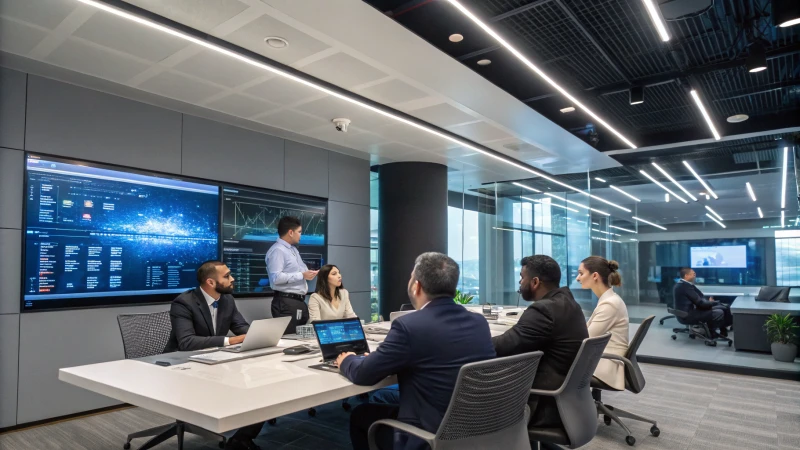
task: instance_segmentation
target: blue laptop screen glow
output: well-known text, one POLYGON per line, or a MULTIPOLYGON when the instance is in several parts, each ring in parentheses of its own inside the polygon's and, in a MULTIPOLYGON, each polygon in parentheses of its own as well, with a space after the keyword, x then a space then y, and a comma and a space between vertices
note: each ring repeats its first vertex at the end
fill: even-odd
POLYGON ((337 344, 361 340, 365 339, 365 337, 359 320, 355 319, 352 321, 347 321, 327 323, 315 323, 314 325, 317 336, 321 345, 337 344))

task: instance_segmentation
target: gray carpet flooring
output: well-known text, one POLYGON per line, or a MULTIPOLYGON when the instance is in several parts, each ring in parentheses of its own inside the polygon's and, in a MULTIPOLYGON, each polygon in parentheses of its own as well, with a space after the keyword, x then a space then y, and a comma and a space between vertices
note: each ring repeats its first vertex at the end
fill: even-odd
MULTIPOLYGON (((637 440, 635 449, 800 449, 800 382, 751 377, 645 364, 643 368, 648 384, 642 394, 618 393, 604 394, 604 403, 658 420, 661 434, 658 438, 649 435, 649 425, 625 420, 637 440)), ((0 436, 0 450, 101 450, 122 448, 127 433, 168 423, 170 419, 139 408, 129 408, 7 433, 0 436)), ((349 449, 348 416, 339 403, 320 406, 315 418, 302 411, 279 419, 275 426, 266 425, 256 442, 265 450, 284 449, 321 449, 330 450, 349 449)), ((599 421, 597 437, 584 449, 628 449, 624 441, 625 433, 617 425, 606 426, 599 421)), ((184 449, 189 450, 214 450, 216 444, 188 435, 184 449)), ((177 449, 175 438, 156 448, 163 450, 177 449)))

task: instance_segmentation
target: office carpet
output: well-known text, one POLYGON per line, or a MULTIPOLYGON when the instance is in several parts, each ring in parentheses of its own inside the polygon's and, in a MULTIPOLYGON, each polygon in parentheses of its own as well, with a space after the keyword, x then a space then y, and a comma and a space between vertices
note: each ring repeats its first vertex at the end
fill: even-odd
MULTIPOLYGON (((604 393, 603 399, 605 403, 658 421, 661 434, 658 438, 649 435, 649 425, 625 419, 636 439, 635 449, 800 449, 800 382, 733 375, 656 365, 642 365, 647 381, 644 391, 638 395, 627 393, 604 393)), ((122 448, 127 433, 171 422, 167 418, 139 408, 129 408, 12 432, 0 435, 0 450, 102 450, 122 448)), ((311 449, 337 450, 350 448, 348 432, 349 416, 338 403, 318 407, 316 418, 302 412, 279 418, 275 426, 266 425, 256 442, 265 450, 280 449, 294 450, 311 449)), ((598 433, 593 442, 581 448, 602 450, 629 448, 624 442, 624 432, 617 425, 605 426, 599 420, 598 433)), ((214 450, 216 444, 188 435, 184 449, 189 450, 214 450)), ((162 450, 173 450, 178 447, 173 439, 157 447, 162 450)))

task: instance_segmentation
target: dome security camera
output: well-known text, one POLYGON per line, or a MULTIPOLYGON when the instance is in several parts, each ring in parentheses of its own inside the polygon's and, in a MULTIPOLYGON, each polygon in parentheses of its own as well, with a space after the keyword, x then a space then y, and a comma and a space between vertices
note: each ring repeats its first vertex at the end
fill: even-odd
POLYGON ((351 122, 349 119, 343 118, 337 118, 332 120, 335 126, 335 129, 340 132, 345 133, 347 132, 348 127, 351 122))

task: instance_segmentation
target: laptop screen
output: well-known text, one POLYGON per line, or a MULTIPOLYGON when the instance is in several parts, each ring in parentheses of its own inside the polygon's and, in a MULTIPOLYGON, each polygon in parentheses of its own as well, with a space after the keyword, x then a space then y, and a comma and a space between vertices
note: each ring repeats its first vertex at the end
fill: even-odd
POLYGON ((322 355, 325 360, 335 359, 341 352, 353 352, 360 354, 368 351, 368 345, 359 319, 355 318, 353 319, 344 319, 325 321, 318 321, 313 323, 314 328, 322 355))

